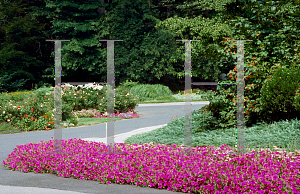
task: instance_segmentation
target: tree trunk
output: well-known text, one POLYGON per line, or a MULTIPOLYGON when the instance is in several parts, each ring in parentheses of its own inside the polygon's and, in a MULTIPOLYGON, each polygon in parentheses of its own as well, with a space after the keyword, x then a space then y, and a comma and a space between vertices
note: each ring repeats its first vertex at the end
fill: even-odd
POLYGON ((171 15, 172 11, 172 7, 171 6, 167 6, 167 10, 168 14, 167 12, 167 17, 168 19, 171 15))
POLYGON ((151 13, 151 0, 148 0, 148 3, 150 11, 151 13))
MULTIPOLYGON (((98 14, 104 14, 105 12, 105 7, 102 7, 97 9, 98 14)), ((104 3, 104 0, 100 0, 101 3, 104 3)))

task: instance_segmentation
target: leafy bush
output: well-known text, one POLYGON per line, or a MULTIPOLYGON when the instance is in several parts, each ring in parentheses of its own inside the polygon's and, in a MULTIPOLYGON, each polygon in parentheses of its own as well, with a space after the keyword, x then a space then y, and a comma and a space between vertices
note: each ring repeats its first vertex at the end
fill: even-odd
MULTIPOLYGON (((85 109, 98 109, 102 115, 104 113, 107 111, 107 87, 105 86, 100 90, 92 90, 88 88, 75 88, 71 87, 72 91, 68 88, 64 89, 63 99, 70 107, 63 111, 65 115, 66 113, 70 114, 71 110, 78 111, 85 109), (69 109, 72 107, 72 110, 69 109)), ((138 103, 138 97, 128 93, 123 87, 118 87, 115 91, 114 113, 121 112, 119 113, 127 112, 135 108, 138 103)), ((68 119, 72 116, 67 117, 63 117, 68 119)), ((112 101, 113 103, 113 98, 112 101)))
POLYGON ((139 84, 141 85, 137 85, 131 88, 130 92, 135 95, 139 96, 141 101, 143 101, 147 99, 147 98, 154 99, 157 97, 162 96, 168 96, 173 95, 172 91, 166 86, 164 86, 160 84, 151 85, 149 84, 139 84))
POLYGON ((192 124, 194 132, 198 132, 211 131, 216 129, 217 120, 213 115, 213 114, 208 108, 208 106, 204 106, 202 109, 196 110, 192 113, 193 124, 192 122, 192 124))
POLYGON ((71 106, 72 106, 72 110, 81 111, 82 109, 91 108, 97 108, 106 95, 106 89, 105 85, 101 90, 96 90, 89 88, 85 88, 70 86, 64 86, 63 89, 62 96, 62 100, 66 102, 71 106))
MULTIPOLYGON (((264 122, 266 113, 263 109, 259 99, 263 85, 265 80, 270 79, 274 73, 273 69, 274 70, 281 67, 281 65, 273 66, 269 69, 263 62, 263 65, 259 65, 254 56, 251 65, 246 64, 245 71, 245 80, 244 105, 245 123, 246 127, 251 127, 257 123, 264 122)), ((236 100, 237 96, 236 91, 236 85, 217 85, 217 92, 210 92, 202 97, 210 102, 209 107, 203 107, 202 110, 208 112, 209 109, 212 113, 214 118, 216 118, 215 127, 217 129, 236 128, 236 114, 237 104, 236 100)), ((237 70, 236 67, 228 73, 228 76, 233 82, 236 78, 236 72, 237 70)), ((294 84, 292 93, 290 93, 290 100, 295 96, 294 100, 297 99, 295 95, 297 91, 294 84)), ((289 65, 285 65, 281 68, 287 68, 289 65)), ((272 119, 272 115, 269 114, 269 118, 272 119)))
MULTIPOLYGON (((0 120, 4 122, 10 122, 12 125, 17 124, 17 126, 25 130, 46 129, 46 125, 49 129, 54 127, 54 88, 40 88, 34 91, 26 92, 5 93, 1 94, 1 98, 0 107, 0 120)), ((107 110, 107 101, 106 88, 105 86, 100 90, 95 90, 88 88, 76 88, 70 87, 63 88, 62 95, 62 121, 70 122, 76 126, 78 123, 78 117, 76 117, 74 111, 79 111, 82 109, 95 109, 99 110, 101 114, 105 113, 107 110)), ((121 89, 116 89, 114 113, 120 112, 118 113, 128 112, 136 107, 138 103, 138 97, 126 93, 121 89)))
POLYGON ((130 80, 131 81, 126 80, 126 82, 122 82, 118 88, 122 89, 121 88, 124 90, 124 89, 129 91, 131 88, 139 84, 139 82, 133 82, 130 80))
POLYGON ((120 87, 115 90, 115 109, 114 113, 121 112, 119 113, 124 113, 130 111, 130 110, 134 110, 137 105, 139 102, 139 96, 136 96, 130 93, 129 92, 128 90, 124 90, 124 88, 120 87))
POLYGON ((4 101, 10 99, 8 100, 18 101, 22 101, 24 99, 24 95, 29 96, 31 96, 29 95, 35 92, 32 91, 15 91, 17 92, 5 93, 7 92, 3 93, 2 92, 1 101, 4 100, 4 101))
POLYGON ((6 91, 10 92, 15 91, 18 89, 22 88, 26 82, 27 81, 30 79, 23 80, 25 79, 21 79, 15 82, 13 82, 11 81, 14 74, 15 76, 16 72, 7 75, 7 74, 2 77, 0 77, 0 91, 6 91))
POLYGON ((62 111, 61 109, 62 113, 62 121, 67 121, 65 120, 71 119, 73 118, 72 114, 73 106, 64 101, 62 101, 62 111))
POLYGON ((44 98, 45 96, 41 93, 34 93, 24 94, 27 92, 23 92, 23 99, 19 101, 20 100, 9 100, 14 94, 6 95, 8 102, 7 104, 1 104, 0 119, 4 122, 8 122, 24 130, 46 129, 46 125, 47 126, 52 129, 51 113, 50 115, 52 109, 48 105, 49 105, 48 98, 44 98))
POLYGON ((299 87, 296 92, 296 94, 294 100, 293 106, 295 107, 297 111, 300 111, 300 87, 299 87))
POLYGON ((176 100, 176 98, 172 96, 159 96, 161 97, 156 97, 155 100, 176 100))
POLYGON ((300 68, 292 67, 285 67, 281 68, 277 68, 271 79, 265 81, 261 90, 260 101, 261 106, 264 117, 269 117, 265 119, 271 121, 276 120, 278 123, 279 119, 288 119, 295 118, 299 113, 293 103, 295 99, 297 88, 300 88, 300 68))

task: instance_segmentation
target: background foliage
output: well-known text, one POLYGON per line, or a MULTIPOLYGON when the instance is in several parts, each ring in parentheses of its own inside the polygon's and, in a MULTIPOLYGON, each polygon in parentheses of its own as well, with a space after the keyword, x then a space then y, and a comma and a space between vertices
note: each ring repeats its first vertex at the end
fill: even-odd
MULTIPOLYGON (((99 39, 111 39, 124 40, 115 42, 115 81, 117 86, 126 80, 139 81, 139 83, 161 84, 169 86, 171 90, 184 89, 184 43, 176 40, 188 39, 201 41, 192 42, 192 53, 193 81, 220 81, 219 73, 226 73, 226 80, 236 81, 236 42, 228 40, 245 39, 251 39, 253 42, 245 42, 244 48, 245 76, 245 110, 246 124, 250 125, 269 115, 262 114, 269 111, 266 107, 262 107, 261 103, 265 97, 260 95, 265 81, 273 76, 276 68, 280 67, 285 68, 292 67, 299 68, 299 1, 265 0, 261 1, 251 0, 234 0, 212 1, 206 0, 190 1, 168 0, 150 0, 82 1, 35 1, 31 4, 27 1, 22 1, 9 3, 0 1, 6 7, 0 10, 0 30, 1 38, 0 64, 1 72, 0 76, 4 76, 6 72, 18 72, 14 75, 24 79, 29 79, 25 84, 36 83, 41 80, 53 85, 54 70, 53 66, 54 48, 54 42, 41 43, 46 39, 70 39, 71 41, 62 43, 62 50, 63 82, 78 81, 105 82, 107 74, 106 69, 106 42, 98 42, 99 39), (44 58, 33 52, 34 43, 29 44, 30 40, 40 40, 44 58), (7 68, 13 64, 12 69, 7 68)), ((210 105, 207 110, 211 112, 218 126, 222 128, 232 127, 236 126, 236 85, 218 85, 215 93, 209 97, 210 105)), ((292 96, 283 96, 284 99, 292 96)))
MULTIPOLYGON (((269 123, 273 120, 268 108, 261 106, 261 101, 265 97, 261 95, 261 90, 265 81, 273 76, 276 68, 281 67, 285 68, 292 67, 299 69, 299 2, 291 1, 287 2, 279 1, 247 1, 240 1, 233 6, 227 8, 229 12, 237 14, 236 18, 232 18, 224 12, 222 17, 226 23, 235 26, 232 30, 233 35, 230 39, 252 39, 253 41, 245 44, 245 115, 246 119, 245 122, 247 127, 251 126, 252 124, 265 121, 269 123), (267 117, 271 118, 271 121, 266 121, 267 117)), ((210 104, 207 110, 213 112, 214 117, 218 119, 217 124, 219 128, 232 128, 236 126, 236 86, 219 85, 217 91, 210 98, 210 104)), ((225 52, 235 52, 231 48, 234 43, 225 40, 223 43, 225 46, 225 52)), ((236 78, 236 67, 226 75, 234 82, 236 78)), ((285 119, 287 116, 279 116, 275 120, 285 119)), ((286 92, 282 98, 290 98, 286 92)), ((297 88, 294 88, 294 91, 291 91, 295 96, 297 88)), ((298 116, 295 114, 289 116, 294 118, 298 116)), ((300 82, 296 82, 296 85, 300 86, 300 82)))
POLYGON ((53 59, 49 57, 50 48, 45 43, 45 37, 42 31, 47 28, 47 24, 43 24, 44 17, 35 18, 30 15, 31 9, 27 8, 33 5, 39 7, 43 7, 43 2, 39 1, 13 1, 9 2, 2 0, 0 0, 0 76, 0 83, 2 84, 0 91, 15 91, 18 89, 27 89, 32 88, 34 84, 40 86, 45 82, 50 83, 51 80, 42 78, 45 68, 53 66, 53 59), (21 81, 25 79, 25 83, 21 81))

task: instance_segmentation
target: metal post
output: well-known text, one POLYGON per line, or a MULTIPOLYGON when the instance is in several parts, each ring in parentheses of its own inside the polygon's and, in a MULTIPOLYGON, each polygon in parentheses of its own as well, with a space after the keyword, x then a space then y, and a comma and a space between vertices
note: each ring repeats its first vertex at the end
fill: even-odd
POLYGON ((236 116, 237 120, 237 149, 238 153, 242 153, 244 154, 246 153, 245 144, 245 137, 244 133, 245 127, 244 106, 244 92, 245 88, 244 67, 244 42, 242 41, 254 41, 252 40, 234 40, 232 41, 237 41, 237 112, 236 116))
POLYGON ((61 41, 71 41, 69 40, 45 40, 48 41, 55 41, 55 80, 54 97, 55 101, 54 108, 54 121, 55 119, 54 128, 54 154, 61 154, 62 152, 61 142, 62 138, 62 109, 61 90, 61 41))
POLYGON ((98 40, 101 41, 107 41, 107 110, 108 116, 107 114, 106 132, 106 136, 108 151, 108 153, 115 153, 114 148, 115 148, 114 135, 114 107, 114 96, 115 80, 114 58, 114 41, 124 41, 122 40, 98 40))
MULTIPOLYGON (((236 84, 237 86, 237 136, 236 134, 237 141, 238 153, 246 153, 245 146, 245 139, 244 130, 245 126, 244 109, 244 91, 245 87, 244 72, 244 41, 254 41, 252 40, 232 40, 238 42, 237 45, 237 82, 235 83, 222 81, 221 83, 217 82, 195 82, 191 83, 191 77, 186 74, 191 75, 189 71, 191 69, 189 65, 191 62, 191 46, 190 41, 199 41, 197 40, 185 40, 185 49, 186 47, 185 54, 185 72, 189 72, 185 74, 185 94, 189 95, 191 89, 191 84, 196 85, 225 85, 230 84, 228 85, 236 84)), ((190 146, 192 146, 192 131, 191 122, 192 122, 189 105, 191 105, 191 100, 190 95, 189 97, 185 96, 185 103, 186 101, 185 108, 186 113, 185 122, 185 137, 184 135, 185 141, 186 151, 191 149, 190 146)), ((179 39, 175 41, 180 41, 179 39)))
POLYGON ((186 153, 191 153, 192 141, 192 125, 191 96, 191 84, 192 86, 191 79, 191 69, 192 71, 191 62, 191 41, 201 41, 199 40, 175 40, 178 41, 184 41, 185 43, 185 69, 184 67, 185 75, 185 116, 184 135, 184 148, 186 153))

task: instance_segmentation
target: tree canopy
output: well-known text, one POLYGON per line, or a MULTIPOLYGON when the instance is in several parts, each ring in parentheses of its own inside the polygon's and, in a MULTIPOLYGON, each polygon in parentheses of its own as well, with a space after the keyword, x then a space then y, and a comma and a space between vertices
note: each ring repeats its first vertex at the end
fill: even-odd
POLYGON ((254 57, 272 72, 272 68, 280 64, 299 63, 299 0, 288 1, 231 0, 214 1, 204 0, 190 1, 168 0, 151 0, 81 1, 36 1, 32 4, 25 4, 19 8, 13 8, 16 3, 8 3, 1 1, 7 7, 0 10, 0 22, 5 23, 0 29, 0 34, 6 40, 1 42, 0 60, 1 76, 6 75, 2 72, 8 72, 9 65, 14 64, 14 70, 20 78, 26 78, 35 83, 39 80, 53 82, 54 74, 54 42, 45 42, 45 39, 70 39, 70 42, 62 42, 62 58, 63 76, 62 81, 77 81, 106 82, 106 75, 107 55, 106 42, 99 42, 98 40, 108 39, 123 40, 122 42, 115 42, 115 75, 116 85, 126 80, 138 81, 142 83, 177 83, 183 85, 184 71, 184 43, 176 41, 181 39, 200 40, 192 42, 192 77, 213 81, 220 81, 219 74, 224 73, 228 74, 236 66, 236 42, 228 40, 243 39, 250 39, 254 41, 245 43, 245 64, 252 63, 254 57), (20 13, 21 7, 28 7, 28 11, 18 18, 12 16, 20 13), (40 34, 21 34, 20 29, 30 33, 33 29, 40 34), (15 46, 19 41, 24 50, 20 51, 15 46), (29 66, 34 68, 35 74, 29 70, 29 66), (39 77, 43 71, 43 79, 39 77), (40 56, 42 51, 44 58, 40 56))

